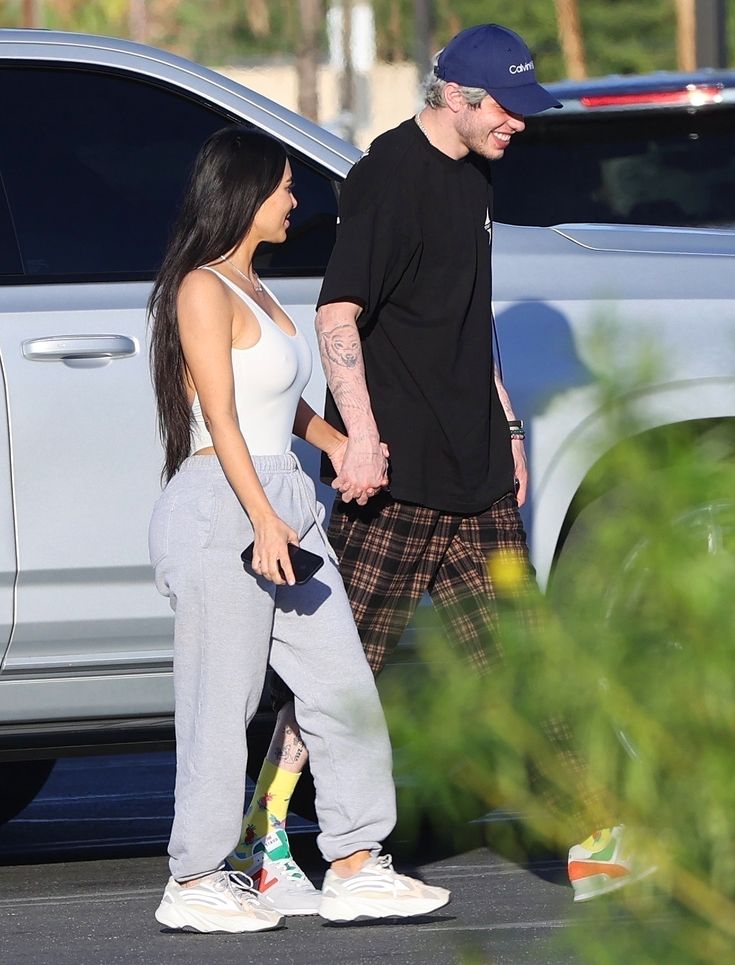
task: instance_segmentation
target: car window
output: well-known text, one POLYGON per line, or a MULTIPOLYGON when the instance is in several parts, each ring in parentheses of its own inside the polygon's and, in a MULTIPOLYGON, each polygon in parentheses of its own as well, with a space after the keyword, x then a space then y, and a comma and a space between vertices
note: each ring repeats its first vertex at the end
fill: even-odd
POLYGON ((21 262, 8 206, 3 186, 0 178, 0 277, 21 273, 21 262))
POLYGON ((526 132, 516 137, 503 160, 493 165, 496 220, 521 225, 549 225, 572 222, 598 222, 713 227, 735 227, 735 106, 695 111, 616 112, 594 117, 571 114, 565 118, 529 118, 526 132))
MULTIPOLYGON (((193 159, 206 137, 234 119, 195 99, 132 75, 77 68, 7 66, 0 69, 0 101, 3 105, 3 122, 0 126, 0 164, 23 261, 26 282, 74 280, 127 280, 152 278, 157 269, 193 159)), ((329 177, 293 159, 300 203, 285 249, 260 254, 259 265, 265 274, 322 274, 334 237, 337 199, 329 177)))

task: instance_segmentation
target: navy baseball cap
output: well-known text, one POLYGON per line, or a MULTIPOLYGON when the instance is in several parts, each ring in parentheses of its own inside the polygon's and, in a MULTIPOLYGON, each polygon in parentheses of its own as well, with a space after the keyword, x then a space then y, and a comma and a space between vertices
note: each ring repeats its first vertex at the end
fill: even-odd
POLYGON ((483 24, 465 29, 455 36, 440 53, 434 71, 438 78, 464 86, 484 89, 502 106, 512 112, 524 115, 536 114, 549 108, 562 106, 547 90, 537 83, 533 59, 529 48, 518 34, 497 24, 483 24))

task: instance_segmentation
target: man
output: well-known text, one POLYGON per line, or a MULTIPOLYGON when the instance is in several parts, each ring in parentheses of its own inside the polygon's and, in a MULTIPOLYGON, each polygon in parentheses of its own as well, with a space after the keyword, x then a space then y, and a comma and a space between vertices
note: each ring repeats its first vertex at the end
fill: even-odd
POLYGON ((398 641, 424 591, 431 594, 453 640, 464 647, 470 660, 482 669, 496 657, 494 590, 485 562, 494 551, 527 559, 526 540, 518 509, 525 499, 527 476, 523 426, 516 417, 493 360, 491 324, 491 242, 492 192, 488 161, 502 159, 514 136, 524 131, 524 115, 560 105, 536 82, 531 53, 518 35, 493 23, 463 30, 440 53, 426 92, 426 106, 418 115, 378 138, 350 173, 341 191, 339 232, 318 302, 317 329, 329 389, 324 417, 346 431, 349 439, 340 471, 332 484, 341 494, 332 511, 329 534, 336 551, 368 660, 377 673, 398 641), (384 456, 380 441, 387 443, 390 462, 384 456), (380 487, 387 471, 389 489, 380 487))
MULTIPOLYGON (((503 654, 496 629, 495 588, 486 563, 491 555, 518 563, 529 587, 533 579, 519 507, 525 500, 527 481, 523 423, 517 419, 493 359, 491 324, 491 272, 492 192, 488 162, 502 160, 514 137, 524 131, 524 116, 561 106, 536 80, 532 53, 517 33, 488 23, 462 31, 440 52, 419 114, 378 138, 349 174, 342 189, 337 239, 318 302, 317 331, 328 388, 325 418, 348 434, 347 449, 337 478, 325 462, 324 473, 341 496, 334 504, 329 530, 368 661, 377 674, 397 644, 424 592, 430 593, 452 642, 461 647, 476 670, 486 670, 503 654)), ((570 872, 576 900, 589 899, 632 877, 619 828, 602 830, 570 853, 570 872)))
MULTIPOLYGON (((486 670, 502 655, 496 633, 495 590, 486 565, 491 553, 517 563, 529 587, 534 584, 519 508, 526 496, 527 476, 523 423, 517 419, 493 361, 491 329, 491 267, 492 193, 488 161, 501 159, 515 136, 525 129, 523 117, 559 105, 536 81, 532 55, 522 39, 509 29, 490 23, 460 32, 441 52, 426 90, 426 107, 416 116, 378 138, 342 185, 337 239, 320 294, 316 326, 328 388, 325 418, 350 436, 337 476, 329 463, 322 470, 339 494, 328 529, 369 664, 377 674, 401 637, 424 592, 430 592, 452 641, 463 648, 475 669, 486 670)), ((293 862, 282 825, 291 792, 306 758, 294 719, 279 730, 272 759, 283 794, 273 795, 270 774, 261 775, 253 801, 262 801, 262 827, 279 826, 278 850, 269 853, 265 836, 252 845, 253 814, 246 815, 241 842, 229 862, 256 877, 265 866, 271 879, 278 878, 284 902, 303 901, 305 877, 293 862), (272 797, 282 798, 280 813, 272 812, 272 797)), ((574 849, 575 895, 588 897, 608 884, 600 863, 622 865, 618 837, 606 836, 574 849)))

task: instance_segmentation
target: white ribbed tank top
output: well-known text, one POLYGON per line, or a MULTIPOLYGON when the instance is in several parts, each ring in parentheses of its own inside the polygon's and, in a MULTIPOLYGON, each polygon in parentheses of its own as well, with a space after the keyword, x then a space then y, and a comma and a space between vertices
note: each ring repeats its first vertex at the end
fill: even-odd
MULTIPOLYGON (((273 455, 287 453, 291 448, 291 438, 297 405, 311 374, 312 358, 309 345, 294 324, 295 336, 283 331, 261 306, 236 285, 214 268, 202 266, 216 275, 251 308, 260 326, 260 338, 253 346, 243 349, 231 349, 236 409, 241 432, 252 455, 273 455)), ((192 454, 203 448, 212 446, 212 439, 205 425, 199 398, 195 395, 192 405, 192 454)), ((270 296, 280 306, 272 292, 264 285, 270 296)))

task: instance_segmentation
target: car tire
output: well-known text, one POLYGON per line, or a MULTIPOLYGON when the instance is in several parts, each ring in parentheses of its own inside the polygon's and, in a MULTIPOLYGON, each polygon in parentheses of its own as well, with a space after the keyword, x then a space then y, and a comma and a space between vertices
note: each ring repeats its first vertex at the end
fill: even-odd
POLYGON ((46 783, 57 761, 50 760, 13 761, 0 763, 0 785, 4 789, 0 798, 0 824, 10 821, 30 804, 46 783))
MULTIPOLYGON (((622 488, 607 493, 587 505, 574 520, 553 573, 549 588, 550 599, 563 606, 574 600, 574 582, 587 567, 595 568, 601 565, 596 556, 595 531, 611 518, 624 520, 627 509, 634 509, 636 498, 635 492, 622 488)), ((672 506, 668 519, 672 531, 679 529, 689 552, 706 554, 723 553, 735 554, 735 500, 726 483, 696 500, 690 500, 687 505, 672 506)), ((651 570, 646 561, 647 537, 630 526, 630 539, 621 542, 617 559, 604 559, 607 582, 604 602, 604 612, 608 620, 635 615, 636 610, 646 606, 655 591, 650 584, 651 570)), ((660 665, 663 669, 687 643, 673 635, 660 641, 660 665)), ((624 728, 614 724, 616 737, 626 756, 634 760, 640 760, 639 750, 624 728)), ((667 473, 663 470, 652 474, 650 483, 661 493, 667 485, 667 473)))
MULTIPOLYGON (((550 580, 549 590, 552 597, 563 598, 582 568, 598 566, 594 535, 600 526, 614 518, 624 520, 628 511, 636 506, 637 495, 633 491, 618 489, 604 494, 584 507, 574 520, 562 547, 550 580)), ((701 500, 677 507, 670 513, 670 526, 674 529, 679 528, 695 538, 697 544, 707 553, 735 553, 735 500, 730 492, 724 490, 705 495, 701 500)), ((645 536, 631 531, 629 543, 621 546, 619 559, 604 561, 618 568, 611 574, 608 586, 608 606, 621 606, 623 598, 620 591, 623 581, 621 575, 626 570, 628 582, 635 574, 635 568, 646 542, 645 536)), ((667 487, 666 472, 653 474, 650 484, 662 491, 667 487)), ((637 586, 638 592, 645 592, 642 571, 637 586)), ((629 592, 625 603, 630 604, 629 592)))

